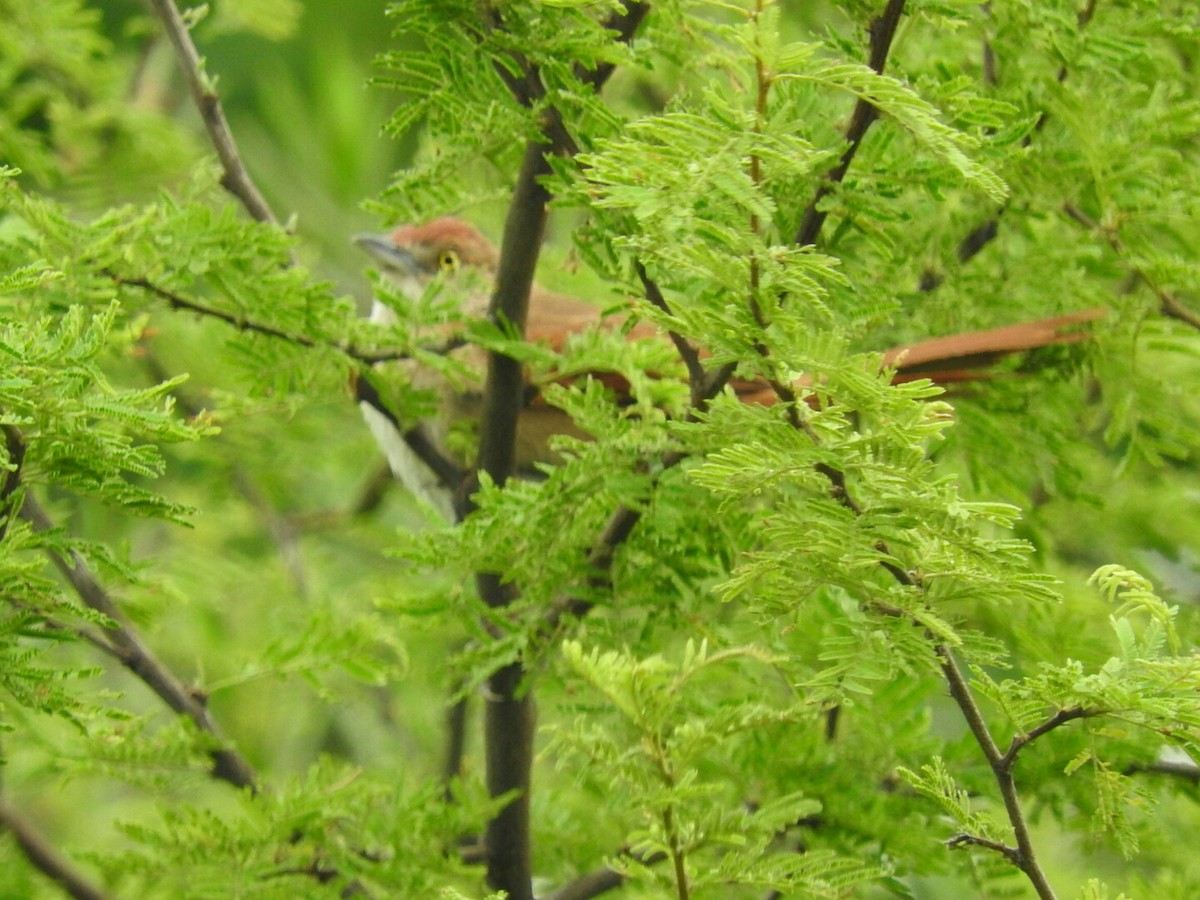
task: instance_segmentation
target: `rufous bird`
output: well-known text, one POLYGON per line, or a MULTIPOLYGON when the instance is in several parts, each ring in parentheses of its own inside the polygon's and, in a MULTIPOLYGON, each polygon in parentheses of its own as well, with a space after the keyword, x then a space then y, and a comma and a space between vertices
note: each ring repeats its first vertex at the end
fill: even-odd
MULTIPOLYGON (((451 281, 471 276, 474 289, 464 292, 460 309, 467 317, 487 315, 489 291, 500 258, 494 245, 472 225, 453 217, 443 217, 421 225, 403 225, 388 234, 361 234, 353 240, 377 261, 382 274, 394 281, 413 301, 419 300, 432 280, 439 276, 451 281)), ((1089 333, 1080 326, 1106 315, 1102 307, 1049 318, 921 341, 884 351, 881 365, 894 369, 895 382, 926 378, 944 384, 982 377, 979 371, 1006 356, 1049 345, 1071 343, 1085 339, 1089 333)), ((602 317, 600 306, 534 286, 530 298, 525 338, 561 351, 568 336, 592 327, 615 328, 622 325, 621 316, 602 317)), ((480 374, 475 385, 453 385, 446 377, 406 362, 414 387, 435 390, 439 396, 439 414, 433 424, 434 439, 443 446, 448 427, 458 421, 480 417, 486 352, 468 344, 450 351, 480 374)), ((541 401, 532 390, 518 423, 516 458, 520 467, 554 460, 547 443, 554 434, 581 434, 565 413, 541 401)), ((393 419, 364 401, 362 407, 370 428, 387 455, 395 475, 415 494, 434 497, 436 480, 404 444, 393 419)), ((744 402, 774 403, 775 394, 765 382, 745 381, 731 385, 744 402)), ((631 339, 665 337, 650 323, 642 321, 626 332, 631 339)), ((396 314, 376 299, 370 317, 383 325, 396 322, 396 314)), ((443 495, 434 501, 444 511, 449 508, 443 495)))

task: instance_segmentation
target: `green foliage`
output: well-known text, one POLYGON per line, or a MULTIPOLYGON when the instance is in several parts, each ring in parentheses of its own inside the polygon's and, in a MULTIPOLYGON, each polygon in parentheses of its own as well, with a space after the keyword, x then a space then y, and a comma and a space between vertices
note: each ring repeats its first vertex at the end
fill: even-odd
MULTIPOLYGON (((265 0, 190 10, 209 85, 230 100, 234 132, 288 227, 250 221, 214 165, 153 24, 69 1, 0 3, 0 638, 5 809, 22 810, 114 897, 485 896, 491 889, 465 847, 513 800, 482 785, 496 746, 471 747, 454 779, 437 777, 446 703, 497 704, 495 673, 519 662, 541 724, 528 803, 539 896, 601 865, 621 877, 624 897, 1016 896, 1044 875, 1065 897, 1195 896, 1200 876, 1179 836, 1197 828, 1196 496, 1198 202, 1195 4, 908 3, 885 65, 869 65, 884 3, 654 2, 634 35, 618 35, 621 1, 396 2, 375 82, 398 107, 385 126, 360 82, 368 50, 325 41, 332 21, 357 34, 388 28, 376 10, 265 0), (390 222, 454 213, 498 223, 529 140, 554 147, 544 187, 554 208, 542 276, 625 317, 620 328, 575 334, 560 351, 524 342, 506 324, 465 320, 452 278, 410 298, 382 277, 334 283, 358 203, 390 222), (405 499, 371 493, 376 459, 343 384, 353 370, 408 424, 435 412, 436 397, 411 382, 415 365, 481 389, 463 356, 442 349, 449 330, 475 349, 509 355, 589 439, 562 434, 534 479, 478 480, 465 522, 431 528, 405 499), (998 362, 994 378, 950 389, 880 371, 880 348, 1101 306, 1110 310, 1081 343, 1045 347, 998 362), (243 89, 213 59, 262 56, 295 33, 308 69, 253 69, 263 83, 243 89), (371 291, 403 321, 383 330, 362 320, 348 293, 371 291), (414 156, 384 189, 380 126, 414 156), (209 781, 227 752, 244 760, 254 791, 209 781), (672 342, 624 339, 646 322, 703 351, 688 361, 672 342), (514 600, 490 607, 473 590, 477 573, 497 576, 514 600), (870 104, 872 121, 852 143, 847 128, 870 104), (737 401, 752 380, 769 405, 737 401)), ((3 893, 50 896, 14 840, 0 837, 3 893)), ((477 434, 456 432, 455 455, 472 460, 477 434)))

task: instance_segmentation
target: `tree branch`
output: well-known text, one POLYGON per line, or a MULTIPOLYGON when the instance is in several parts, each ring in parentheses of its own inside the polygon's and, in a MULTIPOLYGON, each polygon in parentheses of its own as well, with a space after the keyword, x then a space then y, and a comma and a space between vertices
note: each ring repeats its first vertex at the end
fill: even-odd
POLYGON ((1159 302, 1159 308, 1162 315, 1178 320, 1200 331, 1200 315, 1190 309, 1169 291, 1161 287, 1141 268, 1128 260, 1127 248, 1115 230, 1104 226, 1097 222, 1075 204, 1068 201, 1063 204, 1062 209, 1067 216, 1106 241, 1110 247, 1127 265, 1131 273, 1155 295, 1159 302))
POLYGON ((965 833, 961 833, 949 839, 946 843, 950 849, 960 849, 966 846, 978 846, 998 852, 1015 865, 1019 865, 1019 852, 1014 848, 996 841, 980 836, 965 833))
POLYGON ((20 485, 22 467, 26 448, 19 432, 14 426, 4 426, 4 441, 9 471, 5 474, 0 491, 0 541, 4 538, 14 514, 14 497, 20 485))
MULTIPOLYGON (((698 350, 688 342, 686 338, 674 330, 669 330, 668 335, 684 363, 689 376, 690 402, 693 407, 700 403, 706 381, 706 374, 698 350)), ((671 310, 659 286, 649 275, 645 267, 640 260, 635 260, 635 270, 643 286, 646 298, 651 304, 669 315, 671 310)))
MULTIPOLYGON (((814 245, 818 239, 828 212, 818 208, 820 203, 844 178, 870 126, 878 116, 878 109, 866 99, 858 98, 845 134, 847 146, 837 164, 825 173, 806 209, 794 241, 799 246, 814 245)), ((878 74, 882 74, 905 4, 905 0, 890 0, 883 12, 871 22, 869 28, 870 42, 869 65, 878 74)))
MULTIPOLYGON (((117 284, 139 288, 165 301, 172 310, 190 312, 208 318, 215 319, 244 332, 257 334, 291 343, 304 348, 333 350, 356 362, 368 365, 411 359, 411 354, 393 351, 371 352, 360 350, 351 343, 319 340, 304 334, 292 333, 271 325, 254 321, 227 311, 212 307, 142 277, 127 277, 106 268, 100 272, 117 284)), ((442 354, 447 353, 461 345, 461 341, 456 339, 429 349, 430 352, 442 354)))
POLYGON ((151 5, 162 23, 174 47, 194 102, 198 109, 224 170, 222 185, 241 202, 252 217, 261 222, 277 224, 277 219, 258 189, 242 161, 227 121, 218 95, 204 71, 204 65, 183 19, 173 0, 151 0, 151 5))
POLYGON ((1102 714, 1097 710, 1091 710, 1078 706, 1059 710, 1047 720, 1029 731, 1022 734, 1014 735, 1009 748, 1000 761, 1005 768, 1011 770, 1020 751, 1026 746, 1043 735, 1073 720, 1095 716, 1102 714))
POLYGON ((1142 773, 1167 775, 1191 782, 1193 785, 1200 784, 1200 766, 1191 761, 1159 760, 1148 764, 1137 763, 1129 765, 1122 772, 1127 775, 1142 773))
MULTIPOLYGON (((985 721, 968 683, 949 649, 940 643, 934 646, 952 698, 961 711, 973 736, 983 752, 998 786, 1017 845, 1015 850, 999 845, 981 844, 999 850, 1027 876, 1041 900, 1054 900, 1056 895, 1038 861, 1018 794, 1012 770, 1015 755, 1001 754, 985 721)), ((971 843, 981 843, 983 839, 971 839, 971 843)))
MULTIPOLYGON (((605 29, 615 31, 617 43, 627 44, 632 40, 650 9, 649 2, 628 2, 623 13, 613 13, 604 24, 605 29)), ((577 78, 598 92, 612 75, 616 67, 614 63, 603 63, 594 69, 589 70, 577 65, 575 71, 577 78)))
MULTIPOLYGON (((222 745, 208 752, 213 762, 212 775, 239 788, 256 789, 257 776, 250 764, 235 750, 230 747, 210 715, 202 695, 182 683, 154 654, 142 640, 80 554, 72 549, 66 557, 48 548, 47 555, 85 604, 115 622, 115 627, 104 634, 111 653, 146 685, 176 713, 189 719, 199 730, 222 745)), ((55 526, 28 490, 20 515, 39 532, 51 530, 55 526)))
MULTIPOLYGON (((547 900, 589 900, 623 885, 626 880, 625 876, 606 866, 577 878, 548 896, 547 900)), ((654 865, 667 859, 667 853, 657 852, 650 854, 632 854, 627 848, 620 851, 619 856, 629 856, 643 865, 654 865)))
POLYGON ((67 895, 78 900, 104 900, 109 896, 86 878, 31 824, 22 817, 8 804, 0 802, 0 829, 11 832, 21 850, 31 865, 58 884, 67 895))
MULTIPOLYGON (((997 236, 1000 219, 1008 207, 1006 203, 997 210, 995 214, 980 224, 961 240, 957 248, 956 255, 960 264, 964 264, 976 256, 997 236)), ((984 80, 989 86, 998 84, 994 48, 986 38, 983 43, 983 56, 982 61, 984 80)), ((917 289, 923 292, 935 290, 943 281, 942 274, 927 269, 922 275, 917 289)), ((1077 11, 1077 25, 1081 30, 1088 25, 1095 12, 1096 0, 1091 0, 1077 11)), ((1021 142, 1022 148, 1032 145, 1033 135, 1043 130, 1050 116, 1046 110, 1041 110, 1031 133, 1025 135, 1021 142)), ((1063 64, 1056 75, 1056 82, 1062 84, 1068 79, 1069 69, 1063 64)), ((981 10, 985 16, 991 16, 990 2, 981 3, 981 10)))
MULTIPOLYGON (((485 710, 486 778, 491 797, 515 792, 517 797, 488 822, 486 832, 488 884, 494 889, 507 891, 510 900, 533 900, 529 813, 535 709, 523 664, 518 661, 501 668, 488 677, 485 710)), ((548 153, 574 154, 579 149, 553 105, 540 113, 541 138, 528 141, 505 223, 495 288, 489 308, 490 316, 511 326, 520 337, 524 335, 530 294, 551 196, 540 180, 551 173, 548 153)), ((521 363, 501 353, 489 351, 477 467, 499 485, 513 474, 517 420, 525 402, 525 379, 521 363)), ((518 54, 516 60, 523 76, 518 78, 501 66, 496 69, 521 104, 531 107, 546 96, 538 69, 518 54)), ((475 577, 480 598, 493 610, 510 605, 518 595, 516 586, 503 583, 497 573, 479 572, 475 577)), ((647 10, 638 9, 617 28, 621 40, 630 39, 647 10)), ((483 10, 491 28, 504 27, 498 11, 490 5, 483 10)), ((612 70, 595 72, 592 83, 599 89, 612 70)))

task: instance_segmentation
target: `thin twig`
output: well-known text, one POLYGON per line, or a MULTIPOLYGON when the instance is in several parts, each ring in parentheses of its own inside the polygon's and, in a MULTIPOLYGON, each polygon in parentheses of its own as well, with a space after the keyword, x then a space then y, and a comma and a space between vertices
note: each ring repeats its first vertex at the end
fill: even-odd
MULTIPOLYGON (((668 334, 688 372, 692 406, 698 405, 703 392, 707 373, 702 364, 699 352, 681 333, 671 329, 668 334)), ((641 260, 635 260, 635 270, 643 286, 646 298, 651 304, 665 313, 671 314, 670 307, 657 283, 649 275, 641 260)))
POLYGON ((1160 312, 1165 316, 1176 319, 1200 331, 1200 315, 1190 309, 1169 291, 1159 286, 1146 271, 1129 260, 1127 248, 1115 229, 1108 228, 1100 224, 1075 204, 1068 201, 1063 204, 1062 209, 1067 216, 1105 240, 1116 254, 1124 260, 1131 273, 1155 295, 1159 302, 1160 312))
MULTIPOLYGON (((210 715, 201 693, 186 686, 154 654, 141 638, 80 554, 72 549, 65 557, 57 551, 46 549, 48 556, 85 605, 109 618, 115 627, 104 633, 114 655, 176 713, 186 717, 219 746, 209 751, 213 764, 212 775, 239 788, 256 789, 257 776, 248 762, 235 750, 230 747, 210 715)), ((53 530, 53 522, 27 490, 21 515, 38 532, 53 530)))
MULTIPOLYGON (((588 900, 624 885, 626 877, 606 866, 577 878, 548 896, 547 900, 588 900)), ((666 852, 656 852, 648 855, 644 854, 632 853, 627 849, 623 849, 619 855, 631 857, 641 864, 646 866, 655 865, 667 859, 666 852)))
MULTIPOLYGON (((320 348, 336 351, 354 362, 370 365, 411 359, 411 355, 403 352, 363 351, 348 343, 317 340, 307 335, 288 332, 273 326, 253 321, 206 305, 141 277, 123 277, 107 269, 103 272, 117 283, 137 287, 165 300, 172 309, 191 312, 223 322, 245 332, 259 334, 307 348, 320 348)), ((460 467, 442 453, 424 425, 420 423, 410 428, 405 427, 366 378, 359 376, 354 379, 356 400, 371 406, 392 423, 412 452, 429 467, 447 488, 454 490, 462 483, 463 473, 460 467)), ((463 344, 460 338, 453 337, 441 344, 427 349, 431 354, 445 355, 463 344)))
POLYGON ((38 870, 58 884, 67 895, 78 900, 104 900, 109 896, 83 875, 30 823, 21 816, 7 803, 0 802, 0 831, 7 830, 11 833, 28 861, 38 870))
POLYGON ((204 71, 204 65, 185 22, 173 0, 151 0, 151 5, 162 23, 174 47, 190 91, 224 170, 222 185, 240 201, 253 218, 262 222, 276 224, 277 219, 258 189, 241 159, 237 146, 227 121, 218 95, 204 71))
POLYGON ((1142 773, 1166 775, 1188 781, 1195 785, 1200 783, 1200 766, 1190 760, 1186 761, 1161 760, 1151 763, 1137 763, 1129 765, 1123 770, 1123 774, 1129 775, 1142 773))
MULTIPOLYGON (((367 365, 406 360, 412 358, 410 353, 391 351, 370 352, 361 350, 349 343, 319 340, 307 335, 289 332, 274 326, 252 320, 205 304, 140 276, 124 276, 109 269, 102 269, 101 273, 112 279, 114 283, 139 288, 166 302, 172 310, 191 312, 203 317, 216 319, 241 331, 267 336, 310 349, 327 349, 335 351, 354 361, 367 365)), ((427 349, 432 353, 443 354, 455 349, 461 342, 456 340, 427 349)))
POLYGON ((1001 761, 1006 768, 1011 769, 1020 751, 1026 746, 1043 735, 1062 726, 1067 723, 1079 719, 1099 715, 1100 711, 1077 706, 1056 711, 1049 719, 1023 734, 1014 735, 1007 751, 1001 761))
POLYGON ((14 506, 15 495, 20 485, 21 472, 26 449, 20 433, 14 426, 6 425, 3 429, 7 465, 10 467, 0 486, 0 540, 4 539, 15 511, 14 506))
POLYGON ((960 833, 947 840, 947 846, 951 849, 960 849, 967 846, 978 846, 998 852, 1015 865, 1019 865, 1019 852, 1014 848, 1002 843, 981 836, 965 833, 960 833))
MULTIPOLYGON (((958 245, 956 255, 960 264, 964 264, 971 260, 996 238, 1001 218, 1008 208, 1007 202, 998 208, 994 214, 971 231, 958 245)), ((985 83, 989 85, 999 84, 994 50, 989 40, 983 41, 983 74, 985 83)), ((942 274, 928 268, 922 275, 917 289, 927 293, 940 286, 944 279, 942 274)), ((1021 147, 1026 148, 1032 144, 1033 136, 1044 129, 1049 118, 1049 111, 1041 110, 1032 130, 1022 138, 1021 147)), ((1082 30, 1089 24, 1095 12, 1096 0, 1091 0, 1077 11, 1077 27, 1082 30)), ((1065 83, 1069 75, 1069 69, 1063 64, 1056 75, 1056 81, 1060 84, 1065 83)), ((981 5, 981 11, 986 18, 991 16, 990 3, 986 2, 981 5)))

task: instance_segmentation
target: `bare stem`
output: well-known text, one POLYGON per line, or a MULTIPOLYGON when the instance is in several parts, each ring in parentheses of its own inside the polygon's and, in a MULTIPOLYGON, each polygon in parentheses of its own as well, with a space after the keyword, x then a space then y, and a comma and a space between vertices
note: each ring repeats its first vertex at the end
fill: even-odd
POLYGON ((242 161, 227 121, 218 95, 204 71, 204 65, 188 29, 173 0, 151 0, 151 5, 162 23, 174 47, 194 102, 199 110, 210 139, 224 169, 223 186, 240 201, 253 218, 259 221, 273 224, 278 221, 258 189, 242 161))
POLYGON ((107 895, 75 869, 72 863, 57 851, 35 827, 21 816, 8 804, 0 802, 0 830, 6 830, 11 833, 28 861, 38 870, 58 884, 67 895, 78 900, 105 900, 107 895))
MULTIPOLYGON (((489 792, 493 797, 513 793, 517 796, 486 824, 487 878, 492 889, 506 891, 510 900, 533 900, 530 830, 530 790, 536 712, 526 670, 519 660, 494 672, 488 677, 485 711, 486 774, 489 792)), ((518 335, 524 335, 530 294, 550 197, 541 180, 551 172, 547 153, 574 154, 578 149, 557 108, 550 106, 540 113, 540 138, 528 141, 505 223, 497 280, 488 313, 510 324, 518 335)), ((477 468, 499 484, 507 480, 514 471, 517 420, 525 402, 524 372, 520 362, 498 352, 489 352, 477 468)), ((518 101, 530 108, 546 94, 538 68, 517 54, 517 74, 500 65, 496 69, 518 101)), ((510 605, 519 594, 516 586, 504 583, 496 573, 480 572, 476 576, 478 593, 493 610, 510 605)), ((630 41, 649 7, 636 3, 611 22, 621 41, 630 41)), ((611 66, 589 72, 577 69, 576 76, 588 78, 597 90, 612 73, 611 66)), ((499 9, 488 3, 483 11, 491 29, 504 28, 499 9)))
MULTIPOLYGON (((990 767, 1000 792, 1017 845, 1015 849, 1004 847, 1002 851, 1028 878, 1041 900, 1053 900, 1056 896, 1037 858, 1023 810, 1021 806, 1013 774, 1016 751, 1003 755, 995 742, 967 681, 949 649, 939 643, 935 649, 952 698, 958 707, 990 767)), ((972 843, 980 843, 982 839, 972 839, 972 843)))

